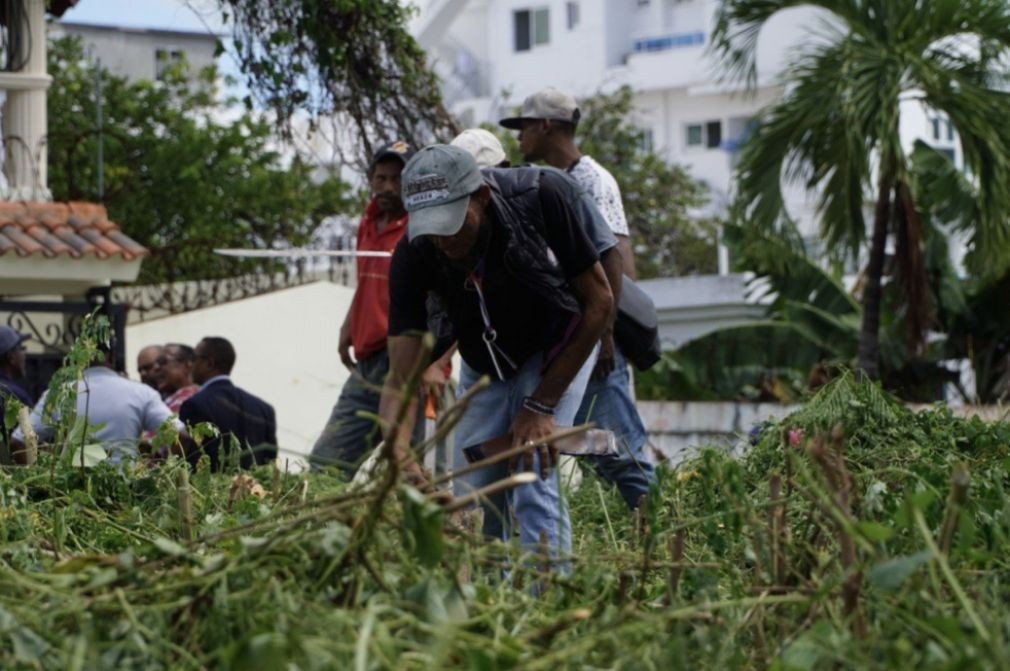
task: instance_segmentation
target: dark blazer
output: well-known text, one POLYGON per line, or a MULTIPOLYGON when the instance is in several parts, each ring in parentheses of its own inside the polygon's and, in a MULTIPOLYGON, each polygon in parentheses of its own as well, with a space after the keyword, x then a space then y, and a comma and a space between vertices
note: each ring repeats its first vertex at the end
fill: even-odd
POLYGON ((205 421, 217 425, 222 437, 205 440, 199 448, 191 441, 186 450, 187 458, 194 467, 203 452, 209 455, 212 471, 220 471, 231 444, 229 434, 235 438, 241 449, 239 464, 244 469, 273 460, 277 456, 276 422, 274 408, 263 400, 235 386, 230 380, 222 379, 212 383, 185 401, 180 409, 179 418, 190 427, 205 421), (219 454, 224 445, 225 454, 219 454))

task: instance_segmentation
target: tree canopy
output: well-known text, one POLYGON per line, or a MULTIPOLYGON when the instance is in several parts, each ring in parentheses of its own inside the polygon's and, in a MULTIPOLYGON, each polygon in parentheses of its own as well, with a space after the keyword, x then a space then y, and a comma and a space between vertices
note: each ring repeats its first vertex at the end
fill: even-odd
POLYGON ((289 123, 296 112, 306 112, 315 123, 325 118, 354 130, 356 147, 361 146, 366 159, 376 147, 396 136, 421 147, 436 138, 448 141, 456 132, 455 122, 443 106, 437 77, 427 68, 426 55, 406 28, 413 6, 400 0, 293 0, 278 2, 268 0, 217 0, 226 22, 233 25, 235 51, 250 89, 261 104, 274 111, 280 130, 290 131, 289 123))
MULTIPOLYGON (((875 204, 862 297, 864 307, 859 341, 858 368, 875 378, 879 374, 882 289, 888 238, 894 237, 894 279, 904 290, 903 308, 910 348, 920 350, 937 311, 929 299, 923 259, 921 215, 909 176, 909 158, 899 135, 902 101, 910 96, 950 120, 959 137, 967 172, 977 181, 978 207, 966 228, 972 243, 971 260, 977 270, 996 273, 1010 265, 1010 127, 1004 122, 1010 98, 1005 88, 1005 56, 1010 45, 1010 14, 1003 0, 823 0, 804 2, 793 0, 724 0, 717 13, 713 44, 730 76, 755 83, 757 46, 761 28, 781 11, 804 5, 831 12, 833 19, 822 31, 824 38, 800 50, 783 73, 786 95, 763 111, 738 163, 740 205, 748 222, 774 231, 783 222, 782 178, 799 181, 819 193, 822 234, 829 246, 858 256, 867 238, 863 209, 869 199, 875 204)), ((964 217, 952 223, 964 227, 964 217)))
POLYGON ((211 68, 193 77, 184 63, 166 70, 162 80, 131 82, 101 70, 102 130, 97 129, 95 65, 86 58, 80 40, 71 37, 53 41, 49 53, 49 72, 54 76, 48 99, 50 188, 57 200, 86 200, 103 203, 126 233, 151 249, 153 255, 144 261, 139 281, 147 283, 232 276, 254 265, 213 255, 212 248, 226 246, 260 247, 305 243, 322 218, 348 209, 351 189, 332 174, 320 180, 313 174, 319 169, 294 157, 287 165, 272 144, 272 125, 248 112, 233 120, 222 120, 214 96, 215 70, 211 68), (97 193, 97 140, 102 137, 105 193, 97 193))
MULTIPOLYGON (((760 227, 728 223, 725 238, 736 266, 754 273, 748 294, 768 307, 764 320, 723 328, 701 336, 664 355, 664 361, 636 378, 640 398, 691 400, 702 399, 799 400, 851 365, 856 356, 863 308, 842 285, 841 278, 806 253, 801 242, 760 227)), ((972 185, 944 153, 918 141, 910 155, 910 182, 912 191, 921 195, 917 201, 922 229, 922 256, 930 301, 935 307, 934 331, 926 348, 920 351, 908 347, 905 295, 902 285, 890 282, 883 287, 880 339, 880 382, 887 390, 908 401, 931 402, 945 398, 945 385, 953 384, 964 402, 997 403, 1010 399, 1010 315, 1010 273, 960 276, 950 257, 948 223, 960 217, 971 217, 977 199, 972 185), (962 380, 956 361, 968 361, 975 376, 962 380)))

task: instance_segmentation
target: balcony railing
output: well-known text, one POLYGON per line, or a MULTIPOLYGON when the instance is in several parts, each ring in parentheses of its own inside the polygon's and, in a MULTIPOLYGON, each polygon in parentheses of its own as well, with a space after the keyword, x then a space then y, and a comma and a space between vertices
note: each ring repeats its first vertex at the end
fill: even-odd
POLYGON ((638 53, 647 52, 654 52, 693 46, 699 46, 705 44, 705 34, 701 31, 690 32, 673 34, 657 37, 639 39, 634 42, 634 52, 638 53))

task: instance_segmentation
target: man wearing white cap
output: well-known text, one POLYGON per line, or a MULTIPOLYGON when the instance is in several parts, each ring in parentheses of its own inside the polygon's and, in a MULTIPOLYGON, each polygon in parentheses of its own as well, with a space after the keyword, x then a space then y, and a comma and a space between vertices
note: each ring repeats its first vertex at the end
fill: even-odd
MULTIPOLYGON (((447 311, 463 362, 459 383, 463 392, 487 375, 490 385, 474 397, 455 430, 455 463, 464 463, 463 450, 509 433, 514 445, 534 444, 561 426, 571 426, 591 369, 591 358, 610 313, 613 299, 597 255, 559 174, 540 168, 488 169, 481 172, 472 156, 456 146, 434 145, 419 151, 403 170, 403 199, 409 215, 408 236, 398 244, 391 263, 389 329, 390 375, 382 395, 379 415, 391 425, 399 409, 399 388, 421 354, 420 334, 426 329, 425 301, 429 292, 436 294, 447 311)), ((500 518, 503 538, 510 537, 510 520, 516 518, 522 545, 535 549, 543 535, 554 552, 567 553, 571 547, 568 517, 557 479, 546 475, 553 456, 542 447, 529 457, 526 465, 541 473, 541 478, 485 505, 485 518, 500 518)), ((507 476, 504 463, 484 468, 456 486, 461 492, 507 476)), ((394 443, 401 458, 407 458, 410 426, 403 426, 394 443)), ((416 462, 404 467, 409 478, 425 478, 416 462)))
MULTIPOLYGON (((519 131, 519 142, 526 161, 542 161, 571 175, 593 199, 617 238, 622 275, 633 279, 635 275, 628 228, 618 185, 612 175, 591 157, 580 152, 574 138, 581 114, 574 97, 552 88, 547 88, 526 98, 518 116, 502 119, 500 125, 519 131)), ((647 435, 632 395, 628 365, 619 347, 614 342, 611 322, 602 339, 599 359, 576 419, 577 423, 590 422, 615 433, 622 448, 620 455, 593 457, 597 471, 606 479, 615 483, 629 508, 635 508, 655 478, 654 468, 644 449, 647 435)), ((614 283, 616 299, 620 294, 620 280, 614 283)))
MULTIPOLYGON (((600 257, 601 262, 614 294, 619 293, 622 265, 617 240, 609 224, 597 207, 596 202, 574 178, 564 172, 553 168, 547 168, 563 178, 564 183, 558 183, 567 193, 573 205, 581 210, 579 220, 586 226, 586 232, 600 257), (615 253, 611 259, 611 251, 615 253)), ((452 140, 450 144, 462 148, 473 156, 479 168, 503 168, 511 166, 503 147, 495 135, 482 128, 471 128, 463 131, 452 140)))
POLYGON ((506 167, 510 165, 503 147, 497 137, 486 129, 480 128, 469 128, 461 132, 449 143, 453 146, 457 146, 468 152, 475 160, 479 169, 506 167))

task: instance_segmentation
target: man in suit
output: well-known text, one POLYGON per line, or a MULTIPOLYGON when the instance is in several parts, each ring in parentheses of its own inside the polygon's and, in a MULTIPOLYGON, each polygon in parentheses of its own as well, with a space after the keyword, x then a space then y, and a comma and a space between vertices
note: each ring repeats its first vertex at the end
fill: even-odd
POLYGON ((220 431, 220 437, 206 440, 199 447, 193 441, 187 446, 186 457, 194 467, 202 454, 207 453, 213 471, 221 471, 228 458, 235 459, 228 453, 234 443, 240 450, 238 463, 244 469, 273 460, 277 455, 276 423, 274 408, 261 399, 235 386, 229 376, 236 359, 235 350, 229 341, 220 337, 205 337, 196 347, 192 373, 194 382, 202 386, 198 392, 183 403, 179 413, 180 419, 189 427, 205 421, 216 425, 220 431))

